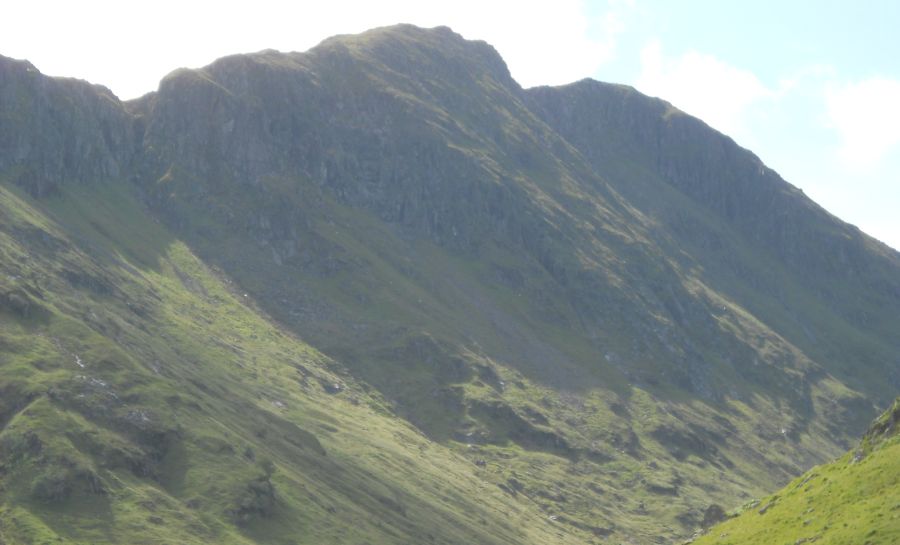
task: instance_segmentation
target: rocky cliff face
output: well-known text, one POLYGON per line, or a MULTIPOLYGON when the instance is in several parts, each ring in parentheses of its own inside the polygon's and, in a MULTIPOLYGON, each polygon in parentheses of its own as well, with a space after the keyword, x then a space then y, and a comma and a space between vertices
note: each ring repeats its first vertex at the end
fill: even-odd
MULTIPOLYGON (((575 314, 575 328, 599 345, 608 344, 609 321, 616 323, 617 335, 636 339, 629 358, 658 360, 655 354, 675 350, 680 364, 651 365, 648 375, 667 375, 682 386, 711 397, 725 387, 709 357, 686 347, 708 345, 721 336, 708 308, 679 283, 649 278, 680 278, 676 268, 694 268, 724 259, 736 284, 726 295, 751 305, 750 291, 767 290, 771 300, 787 299, 778 276, 806 276, 804 291, 865 337, 873 328, 882 339, 894 325, 898 286, 888 272, 897 266, 897 254, 837 221, 724 136, 666 104, 619 87, 589 81, 559 89, 521 90, 490 46, 463 41, 446 29, 433 31, 399 27, 359 36, 329 40, 309 53, 285 55, 271 52, 222 60, 201 71, 180 71, 165 79, 158 93, 138 106, 148 120, 144 143, 151 166, 147 184, 170 202, 160 207, 170 213, 188 203, 219 210, 228 220, 254 230, 275 249, 278 261, 298 256, 299 232, 310 230, 310 215, 299 212, 304 206, 270 202, 273 180, 301 180, 294 188, 320 192, 351 208, 371 211, 380 220, 464 255, 477 255, 491 244, 513 247, 549 276, 550 284, 532 290, 548 290, 575 314), (261 215, 224 194, 225 188, 266 202, 261 215), (684 201, 671 206, 656 197, 660 187, 677 193, 684 201), (859 305, 859 284, 869 293, 885 294, 859 305), (695 251, 677 251, 699 241, 703 246, 695 251), (578 246, 581 255, 566 250, 578 246)), ((815 352, 822 332, 788 301, 780 318, 803 332, 803 339, 779 324, 775 330, 815 352)), ((740 342, 728 349, 741 363, 731 365, 739 374, 754 357, 740 342)), ((871 363, 895 379, 888 345, 871 363)), ((194 211, 187 205, 177 221, 188 222, 194 211)))
MULTIPOLYGON (((537 88, 527 91, 535 108, 549 124, 582 152, 601 173, 605 170, 604 164, 620 162, 624 157, 645 166, 660 179, 725 221, 750 241, 764 248, 797 273, 838 276, 847 281, 862 281, 891 298, 893 305, 900 296, 898 284, 881 272, 897 265, 897 253, 833 217, 767 167, 752 153, 739 147, 730 139, 661 100, 649 98, 627 87, 587 80, 558 88, 537 88)), ((834 293, 822 293, 826 297, 836 297, 834 293)))
MULTIPOLYGON (((150 120, 145 141, 156 157, 157 174, 162 178, 172 165, 200 176, 206 184, 233 182, 252 189, 268 177, 301 178, 327 190, 348 205, 370 210, 383 220, 421 232, 443 245, 472 249, 511 219, 507 211, 515 206, 502 203, 521 191, 495 161, 503 158, 484 155, 484 147, 507 154, 504 144, 515 136, 502 134, 500 115, 530 116, 516 96, 519 90, 499 56, 488 45, 461 41, 447 29, 428 32, 410 28, 399 28, 364 37, 329 40, 309 53, 285 55, 273 52, 224 59, 203 70, 177 72, 163 81, 158 94, 141 105, 150 120)), ((541 154, 533 148, 517 150, 521 156, 541 154)))
POLYGON ((28 62, 0 57, 0 153, 0 174, 10 178, 33 194, 42 195, 52 192, 61 180, 92 181, 118 179, 129 176, 127 168, 136 150, 132 120, 119 101, 108 89, 81 81, 47 78, 28 62))
MULTIPOLYGON (((825 324, 814 324, 795 309, 804 303, 790 300, 795 286, 785 290, 785 278, 772 273, 781 268, 791 277, 804 279, 798 287, 863 336, 873 333, 888 338, 890 328, 896 327, 896 308, 900 299, 900 282, 892 272, 898 265, 898 253, 830 215, 749 152, 695 118, 683 114, 664 101, 643 96, 631 88, 587 80, 562 87, 529 89, 528 93, 535 110, 637 206, 660 222, 660 226, 701 262, 719 261, 740 283, 746 283, 755 293, 766 292, 787 309, 785 320, 799 324, 802 336, 778 330, 812 354, 818 353, 831 334, 825 324), (653 198, 646 184, 635 183, 635 178, 650 179, 656 187, 671 188, 691 206, 653 198), (712 223, 727 224, 726 230, 712 223)), ((894 390, 900 383, 895 360, 886 349, 880 357, 885 365, 880 372, 894 390)), ((731 295, 752 308, 753 301, 731 289, 731 295)), ((859 369, 845 369, 849 381, 859 369)), ((834 359, 834 353, 821 359, 834 359)))
MULTIPOLYGON (((579 531, 650 538, 660 517, 671 522, 666 536, 682 535, 700 520, 711 498, 722 504, 775 483, 837 451, 900 386, 900 255, 823 211, 732 140, 668 105, 625 87, 586 81, 558 88, 521 89, 490 45, 464 40, 449 30, 398 26, 329 39, 307 53, 262 52, 225 58, 199 70, 177 70, 162 81, 158 91, 123 105, 104 88, 43 77, 25 62, 0 61, 0 177, 40 197, 69 183, 92 191, 105 181, 134 190, 152 215, 275 321, 338 362, 429 438, 488 469, 483 478, 517 501, 529 501, 579 531)), ((341 395, 343 385, 329 381, 327 395, 341 395)))

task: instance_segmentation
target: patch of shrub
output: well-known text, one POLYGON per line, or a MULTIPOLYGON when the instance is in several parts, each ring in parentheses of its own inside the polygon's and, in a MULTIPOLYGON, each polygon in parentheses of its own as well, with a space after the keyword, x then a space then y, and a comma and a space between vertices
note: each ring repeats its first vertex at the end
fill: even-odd
POLYGON ((66 500, 74 493, 78 492, 96 494, 105 494, 106 490, 101 480, 95 472, 88 468, 73 463, 64 458, 57 463, 47 467, 38 473, 31 483, 31 496, 39 501, 50 502, 58 502, 66 500))
POLYGON ((265 459, 257 464, 262 471, 262 474, 250 481, 236 500, 236 506, 230 510, 234 522, 240 525, 246 524, 258 517, 265 518, 270 517, 274 512, 277 500, 275 487, 270 480, 275 471, 275 465, 271 460, 265 459))
POLYGON ((31 489, 32 496, 39 501, 50 502, 62 501, 68 498, 72 491, 72 476, 69 470, 58 467, 52 467, 46 469, 40 473, 33 479, 31 489))

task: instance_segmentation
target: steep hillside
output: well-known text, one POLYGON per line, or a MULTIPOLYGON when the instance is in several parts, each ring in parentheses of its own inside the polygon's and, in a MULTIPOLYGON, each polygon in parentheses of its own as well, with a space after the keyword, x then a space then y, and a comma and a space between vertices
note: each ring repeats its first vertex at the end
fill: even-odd
POLYGON ((565 529, 548 523, 537 508, 486 485, 471 462, 428 440, 390 412, 381 398, 347 374, 344 368, 270 322, 234 284, 196 258, 189 249, 145 214, 127 185, 91 183, 83 185, 63 184, 54 196, 36 201, 5 183, 0 190, 0 473, 0 543, 146 543, 503 543, 582 542, 565 529))
POLYGON ((586 80, 558 88, 537 88, 527 91, 537 111, 603 175, 640 210, 657 221, 660 228, 673 238, 679 249, 703 265, 702 280, 765 321, 767 326, 846 382, 867 389, 863 384, 881 382, 880 399, 890 399, 900 386, 900 367, 895 344, 900 288, 896 274, 899 253, 836 219, 764 165, 758 158, 729 139, 663 101, 647 97, 627 87, 586 80))
POLYGON ((744 544, 798 543, 891 545, 900 542, 900 419, 900 397, 889 410, 874 422, 858 447, 834 462, 816 467, 795 480, 781 491, 762 500, 755 500, 743 507, 737 517, 712 528, 706 535, 693 542, 697 544, 744 544))
MULTIPOLYGON (((162 80, 158 92, 120 104, 106 89, 45 77, 26 63, 0 59, 0 177, 9 219, 5 250, 3 535, 10 541, 84 504, 66 499, 78 489, 115 490, 110 479, 138 481, 175 511, 196 513, 215 535, 264 542, 542 542, 551 539, 663 541, 691 534, 711 503, 734 506, 845 450, 855 432, 900 388, 900 255, 822 211, 750 154, 702 123, 630 89, 587 81, 560 88, 520 89, 495 51, 445 29, 405 26, 335 37, 305 53, 272 52, 227 57, 199 70, 178 70, 162 80), (106 462, 105 451, 47 439, 30 449, 28 431, 93 428, 142 453, 153 470, 106 462), (108 377, 82 372, 86 334, 143 374, 110 365, 108 377), (150 440, 116 420, 158 409, 161 429, 150 440), (115 392, 107 399, 108 407, 78 409, 97 379, 115 392), (195 456, 155 452, 148 443, 173 441, 195 456), (33 361, 76 359, 67 371, 44 371, 33 361), (108 399, 131 400, 143 408, 120 408, 108 399), (55 333, 59 320, 85 329, 55 333)), ((48 529, 70 540, 113 541, 143 514, 140 499, 93 491, 107 500, 77 524, 48 529), (86 534, 85 525, 120 524, 114 535, 86 534)), ((205 541, 192 521, 173 537, 205 541)))

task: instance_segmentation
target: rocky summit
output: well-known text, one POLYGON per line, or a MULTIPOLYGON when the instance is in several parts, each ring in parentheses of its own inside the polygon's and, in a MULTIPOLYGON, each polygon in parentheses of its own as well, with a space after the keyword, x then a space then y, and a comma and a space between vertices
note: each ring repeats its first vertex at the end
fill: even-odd
MULTIPOLYGON (((0 57, 0 543, 143 544, 669 543, 681 540, 847 449, 900 388, 900 254, 828 213, 735 142, 667 103, 624 86, 585 80, 562 87, 521 88, 490 44, 465 40, 449 29, 400 25, 326 40, 304 54, 269 51, 223 58, 204 68, 176 70, 140 99, 122 102, 103 86, 45 76, 29 63, 0 57)), ((900 472, 896 458, 881 456, 886 471, 900 472)))

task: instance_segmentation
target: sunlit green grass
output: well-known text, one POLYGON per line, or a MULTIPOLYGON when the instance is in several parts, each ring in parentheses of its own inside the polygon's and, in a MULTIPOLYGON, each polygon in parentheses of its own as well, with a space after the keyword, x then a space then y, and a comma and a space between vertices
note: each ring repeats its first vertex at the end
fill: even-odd
POLYGON ((125 188, 112 186, 75 187, 40 207, 13 189, 2 188, 3 290, 26 293, 33 305, 28 317, 5 309, 0 316, 0 391, 4 392, 0 441, 3 456, 0 536, 8 543, 285 543, 433 541, 495 543, 576 539, 568 529, 551 526, 530 502, 513 499, 478 477, 472 462, 430 441, 392 415, 379 396, 368 393, 338 365, 265 319, 245 296, 147 217, 125 188), (274 504, 254 497, 251 484, 265 478, 261 463, 273 461, 274 504), (342 391, 332 395, 322 385, 338 383, 342 391))
POLYGON ((712 544, 723 545, 774 545, 802 543, 819 543, 833 545, 892 545, 900 542, 900 436, 896 422, 900 407, 899 399, 881 421, 894 417, 895 424, 888 437, 867 436, 861 446, 833 462, 819 466, 793 481, 778 493, 747 505, 737 517, 712 528, 707 535, 695 541, 696 545, 712 544))

